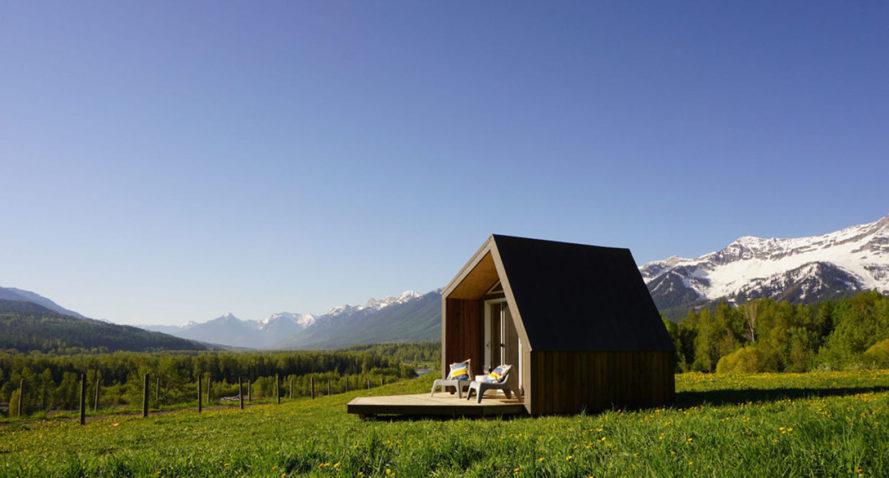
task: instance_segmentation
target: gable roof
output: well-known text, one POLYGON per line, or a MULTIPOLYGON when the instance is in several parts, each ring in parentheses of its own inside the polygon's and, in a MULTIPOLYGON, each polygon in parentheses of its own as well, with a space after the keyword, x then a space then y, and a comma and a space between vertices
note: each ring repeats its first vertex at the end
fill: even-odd
MULTIPOLYGON (((473 272, 491 269, 484 264, 493 261, 519 329, 528 341, 532 350, 573 351, 673 351, 674 347, 629 249, 602 247, 493 234, 445 290, 444 297, 466 290, 464 281, 473 281, 473 272)), ((490 282, 490 273, 481 274, 490 282)))

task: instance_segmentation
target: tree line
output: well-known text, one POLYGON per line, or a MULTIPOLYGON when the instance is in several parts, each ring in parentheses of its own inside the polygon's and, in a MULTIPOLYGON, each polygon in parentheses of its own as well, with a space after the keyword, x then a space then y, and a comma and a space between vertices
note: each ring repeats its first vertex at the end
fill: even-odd
POLYGON ((811 304, 796 304, 768 299, 755 299, 736 306, 725 302, 688 312, 687 316, 678 322, 664 321, 677 349, 677 370, 726 373, 733 372, 802 372, 817 369, 843 369, 861 367, 889 367, 889 298, 870 290, 848 297, 811 304))
POLYGON ((97 388, 100 408, 134 407, 142 402, 144 374, 150 374, 153 406, 168 406, 196 401, 196 386, 199 376, 205 386, 209 379, 211 398, 223 399, 237 395, 239 379, 253 399, 273 398, 275 389, 283 396, 304 396, 311 393, 310 387, 313 382, 321 393, 335 393, 416 376, 412 363, 421 363, 437 352, 438 344, 408 344, 404 345, 376 345, 341 351, 311 352, 155 352, 151 353, 129 352, 60 355, 35 352, 28 354, 0 351, 0 402, 6 402, 10 413, 18 411, 24 387, 23 413, 58 410, 73 410, 79 406, 81 373, 85 375, 93 408, 97 388), (281 382, 277 388, 276 378, 281 382))

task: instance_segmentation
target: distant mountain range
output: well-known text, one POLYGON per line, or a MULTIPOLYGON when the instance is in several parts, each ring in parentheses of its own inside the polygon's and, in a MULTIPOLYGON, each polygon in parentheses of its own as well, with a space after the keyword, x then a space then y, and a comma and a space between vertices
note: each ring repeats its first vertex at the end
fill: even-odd
POLYGON ((277 313, 262 321, 240 319, 230 313, 203 323, 189 323, 183 326, 143 326, 148 329, 202 342, 233 346, 266 349, 321 349, 373 343, 435 340, 439 337, 440 311, 440 293, 432 292, 422 295, 412 291, 406 291, 400 295, 377 299, 371 299, 364 305, 357 306, 349 305, 338 306, 321 315, 285 312, 277 313))
POLYGON ((764 297, 800 303, 808 303, 836 297, 864 290, 876 290, 885 294, 889 293, 889 215, 874 222, 850 227, 822 235, 797 238, 766 238, 746 236, 734 241, 721 250, 709 253, 693 259, 674 257, 645 264, 640 270, 659 309, 668 315, 675 316, 685 313, 689 308, 718 300, 737 302, 764 297))
MULTIPOLYGON (((735 303, 762 297, 802 303, 832 298, 864 290, 875 290, 889 295, 889 220, 889 215, 877 221, 818 236, 791 238, 741 237, 720 250, 693 259, 674 257, 645 264, 639 270, 662 314, 672 318, 682 317, 690 308, 704 306, 720 299, 735 303)), ((64 334, 81 337, 74 347, 113 343, 99 336, 122 337, 138 349, 177 348, 203 348, 207 344, 256 349, 325 349, 372 343, 440 340, 441 292, 435 291, 422 294, 412 291, 380 299, 372 299, 360 306, 343 305, 319 315, 281 312, 259 321, 243 320, 230 313, 202 323, 191 323, 181 326, 142 326, 157 333, 137 340, 127 333, 148 333, 132 327, 126 327, 90 320, 32 292, 11 288, 0 288, 0 316, 54 317, 53 328, 46 331, 45 338, 57 337, 64 346, 64 334), (97 335, 93 341, 85 340, 78 327, 97 335), (169 343, 170 335, 185 340, 169 343)), ((29 328, 32 342, 42 339, 34 328, 29 328)), ((11 333, 0 324, 0 336, 11 333)))

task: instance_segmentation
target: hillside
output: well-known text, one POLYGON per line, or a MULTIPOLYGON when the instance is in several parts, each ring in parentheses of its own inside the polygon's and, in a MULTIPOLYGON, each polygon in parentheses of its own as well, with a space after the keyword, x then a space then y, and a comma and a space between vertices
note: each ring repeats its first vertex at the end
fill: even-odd
POLYGON ((681 374, 676 377, 677 399, 673 407, 628 412, 616 411, 575 416, 489 420, 362 420, 345 412, 345 404, 356 396, 428 393, 431 376, 323 398, 286 400, 281 404, 249 405, 241 412, 234 403, 198 414, 193 409, 140 418, 137 414, 90 417, 82 428, 74 418, 0 423, 0 475, 27 477, 60 476, 311 476, 505 477, 666 476, 736 477, 769 476, 889 476, 889 375, 887 370, 799 374, 768 374, 732 376, 681 374))
POLYGON ((76 318, 85 318, 83 315, 59 305, 53 301, 34 292, 16 288, 0 287, 0 300, 15 301, 31 303, 41 306, 60 315, 64 315, 76 318))
POLYGON ((49 352, 58 352, 99 349, 110 351, 124 350, 131 351, 176 350, 203 350, 208 348, 202 344, 160 333, 148 331, 134 327, 113 324, 85 318, 75 318, 55 312, 40 305, 29 302, 0 300, 0 349, 10 349, 22 352, 38 351, 49 352))

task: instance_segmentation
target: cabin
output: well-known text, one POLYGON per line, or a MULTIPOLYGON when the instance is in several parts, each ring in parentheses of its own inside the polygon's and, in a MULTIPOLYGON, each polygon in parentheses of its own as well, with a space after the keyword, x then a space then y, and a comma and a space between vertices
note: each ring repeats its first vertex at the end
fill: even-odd
POLYGON ((633 408, 657 406, 670 403, 674 397, 674 346, 629 250, 499 235, 491 235, 442 291, 442 370, 446 373, 449 364, 471 358, 473 373, 481 374, 502 363, 514 365, 508 379, 509 387, 519 398, 527 413, 534 415, 567 414, 615 408, 633 408))

